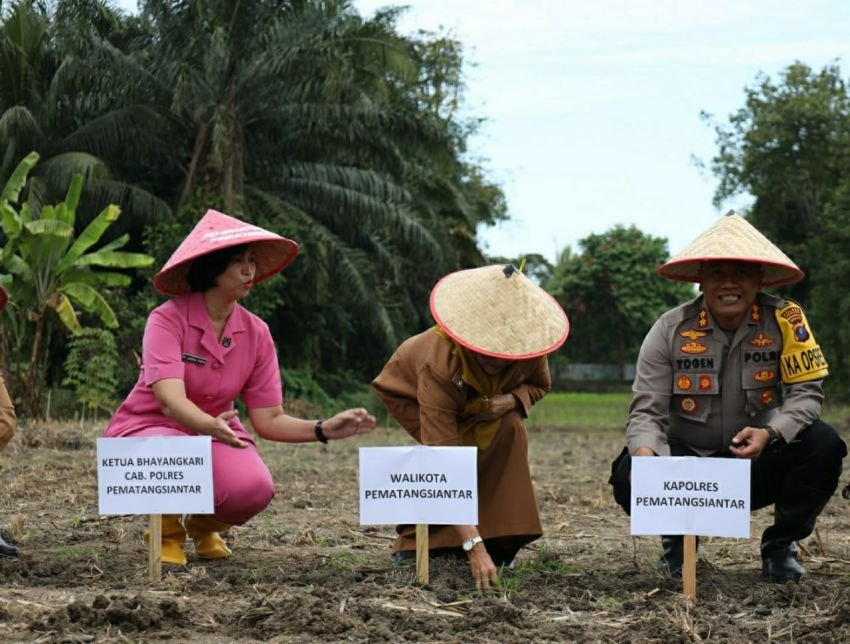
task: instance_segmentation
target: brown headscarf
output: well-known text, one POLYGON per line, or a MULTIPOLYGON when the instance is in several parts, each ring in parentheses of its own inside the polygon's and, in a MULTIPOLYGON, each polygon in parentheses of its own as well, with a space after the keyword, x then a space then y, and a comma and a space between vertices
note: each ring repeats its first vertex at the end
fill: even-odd
POLYGON ((452 353, 461 360, 461 377, 464 383, 470 386, 478 395, 468 399, 461 413, 458 424, 458 429, 461 445, 469 446, 476 445, 480 449, 485 450, 489 447, 502 419, 485 420, 477 419, 478 415, 489 410, 492 397, 503 393, 504 384, 510 380, 518 364, 516 361, 497 375, 489 375, 481 368, 472 352, 452 340, 439 326, 435 326, 434 331, 452 346, 452 353))

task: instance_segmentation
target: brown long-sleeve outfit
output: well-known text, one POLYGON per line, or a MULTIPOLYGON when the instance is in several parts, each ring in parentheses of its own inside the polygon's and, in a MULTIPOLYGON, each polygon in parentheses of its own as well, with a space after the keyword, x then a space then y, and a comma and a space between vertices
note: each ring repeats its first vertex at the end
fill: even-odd
POLYGON ((4 379, 0 375, 0 451, 3 450, 14 435, 16 429, 17 423, 15 411, 6 387, 4 379))
MULTIPOLYGON (((526 428, 523 421, 533 404, 542 398, 551 388, 547 359, 540 357, 520 362, 509 380, 504 384, 502 393, 511 394, 519 400, 519 409, 505 415, 489 447, 478 451, 479 534, 486 540, 510 540, 516 549, 540 537, 542 533, 528 465, 526 428)), ((425 446, 460 446, 458 427, 466 401, 479 394, 462 380, 461 360, 452 353, 452 345, 430 328, 402 343, 372 384, 390 413, 415 440, 425 446)), ((454 526, 431 526, 429 544, 431 549, 454 548, 461 546, 461 539, 454 526)), ((415 550, 415 526, 397 526, 399 534, 393 551, 415 550)))

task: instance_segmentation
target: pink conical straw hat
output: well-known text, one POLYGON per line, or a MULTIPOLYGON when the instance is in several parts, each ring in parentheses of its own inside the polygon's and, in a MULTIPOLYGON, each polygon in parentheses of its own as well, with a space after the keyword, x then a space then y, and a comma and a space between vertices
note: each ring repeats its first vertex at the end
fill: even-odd
POLYGON ((175 251, 153 280, 154 287, 161 293, 174 296, 189 293, 191 289, 186 279, 189 268, 193 260, 208 253, 229 247, 249 243, 256 254, 256 276, 254 283, 260 282, 276 274, 293 261, 298 252, 298 243, 254 225, 246 223, 210 208, 175 251))
POLYGON ((492 265, 452 273, 442 278, 433 288, 430 300, 431 312, 436 322, 454 341, 471 350, 484 355, 512 360, 527 359, 547 354, 559 348, 565 341, 569 332, 569 322, 566 314, 555 299, 512 265, 492 265))
POLYGON ((804 278, 804 272, 787 256, 758 230, 732 209, 725 216, 720 218, 699 236, 686 248, 657 269, 658 274, 671 280, 680 281, 699 282, 698 275, 701 263, 709 261, 735 261, 762 264, 764 271, 763 286, 774 286, 794 283, 804 278))

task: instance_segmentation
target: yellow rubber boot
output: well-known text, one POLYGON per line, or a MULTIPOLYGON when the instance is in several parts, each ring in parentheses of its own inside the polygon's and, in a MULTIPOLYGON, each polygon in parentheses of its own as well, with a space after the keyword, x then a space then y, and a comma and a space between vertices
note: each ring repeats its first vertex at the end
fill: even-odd
POLYGON ((219 533, 229 529, 232 525, 221 522, 209 515, 188 515, 185 520, 185 524, 188 535, 193 539, 198 557, 206 559, 216 559, 229 557, 233 554, 219 533))
MULTIPOLYGON (((187 566, 187 559, 183 547, 186 540, 186 531, 180 522, 178 515, 162 515, 162 522, 161 553, 161 563, 181 566, 187 566)), ((150 535, 147 529, 144 534, 144 543, 149 545, 150 535)))

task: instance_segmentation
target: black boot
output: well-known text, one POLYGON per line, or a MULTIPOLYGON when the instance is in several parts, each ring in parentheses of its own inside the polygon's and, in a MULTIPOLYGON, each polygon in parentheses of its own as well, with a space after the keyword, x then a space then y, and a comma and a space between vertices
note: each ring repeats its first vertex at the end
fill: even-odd
POLYGON ((763 575, 776 582, 798 581, 807 573, 797 560, 798 549, 795 542, 808 537, 814 529, 816 520, 833 493, 808 486, 786 486, 775 503, 774 516, 774 524, 766 529, 762 537, 761 552, 763 563, 763 575))
POLYGON ((793 581, 798 582, 807 573, 797 559, 798 549, 795 541, 787 544, 772 543, 766 555, 764 551, 765 544, 762 545, 763 569, 763 575, 773 581, 780 582, 793 581))
MULTIPOLYGON (((684 554, 684 537, 680 535, 664 535, 661 537, 662 545, 662 551, 658 566, 660 572, 676 577, 680 577, 682 573, 684 554)), ((696 540, 696 545, 699 546, 699 538, 697 535, 696 540)))
POLYGON ((683 536, 679 535, 672 536, 668 535, 661 536, 662 552, 658 564, 659 571, 673 576, 681 576, 682 572, 684 551, 684 541, 683 536))
POLYGON ((19 552, 17 548, 9 544, 3 539, 2 534, 0 534, 0 556, 11 557, 19 557, 19 552))

